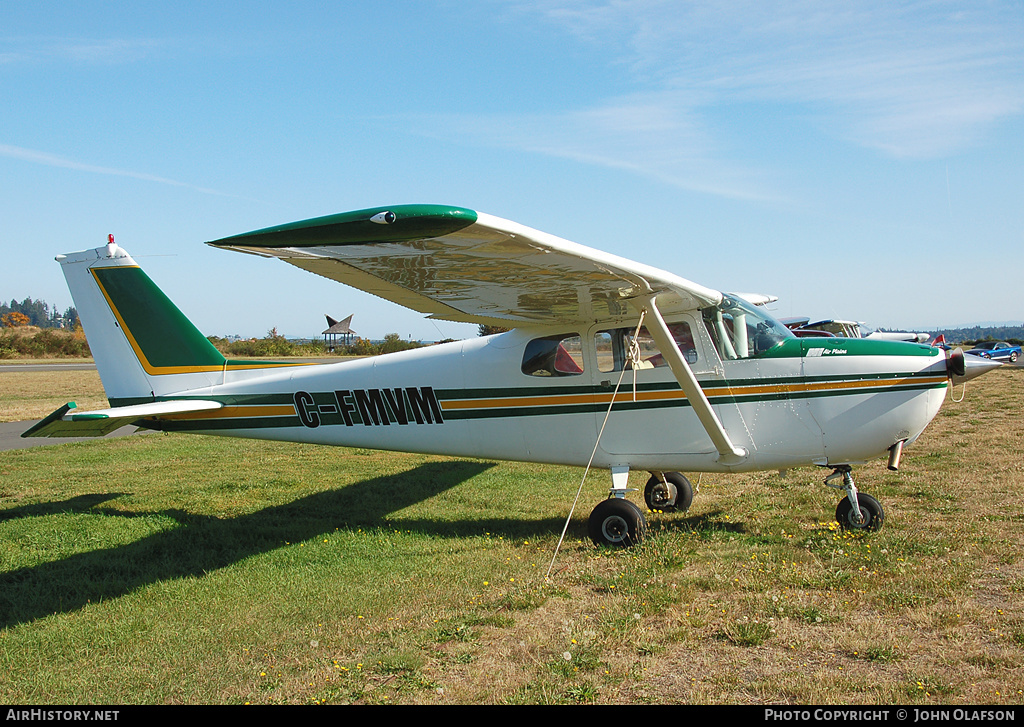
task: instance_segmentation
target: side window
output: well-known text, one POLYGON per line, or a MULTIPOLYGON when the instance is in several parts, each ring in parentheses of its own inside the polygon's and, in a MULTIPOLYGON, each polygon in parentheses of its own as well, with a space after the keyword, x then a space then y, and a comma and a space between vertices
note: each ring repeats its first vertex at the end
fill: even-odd
MULTIPOLYGON (((668 365, 657 345, 645 327, 641 328, 635 340, 635 346, 638 356, 635 366, 630 361, 630 350, 634 343, 635 328, 620 328, 599 332, 595 338, 598 366, 600 372, 611 372, 634 367, 638 369, 664 367, 668 365)), ((693 364, 697 362, 698 358, 690 326, 687 322, 669 324, 670 331, 681 353, 688 363, 693 364)))
POLYGON ((582 351, 582 339, 579 334, 568 333, 531 340, 526 346, 521 369, 524 374, 535 376, 569 376, 582 374, 584 370, 582 351))

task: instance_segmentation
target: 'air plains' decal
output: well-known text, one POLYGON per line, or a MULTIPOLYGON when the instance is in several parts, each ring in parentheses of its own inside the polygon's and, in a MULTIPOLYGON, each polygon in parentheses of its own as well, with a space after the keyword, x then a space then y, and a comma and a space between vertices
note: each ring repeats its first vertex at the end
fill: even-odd
POLYGON ((359 424, 366 426, 421 424, 443 424, 443 419, 439 403, 431 387, 408 387, 400 388, 338 390, 333 392, 313 392, 297 391, 292 398, 300 421, 305 427, 316 428, 322 425, 332 425, 343 424, 350 427, 359 424))

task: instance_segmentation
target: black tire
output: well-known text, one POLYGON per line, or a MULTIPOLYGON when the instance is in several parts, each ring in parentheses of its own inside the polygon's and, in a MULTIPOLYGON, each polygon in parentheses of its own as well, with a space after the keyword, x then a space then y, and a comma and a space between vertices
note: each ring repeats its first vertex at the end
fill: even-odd
POLYGON ((692 504, 693 496, 693 488, 689 480, 683 474, 676 472, 664 473, 665 483, 656 475, 652 476, 645 487, 644 496, 646 505, 651 511, 660 512, 686 512, 692 504))
POLYGON ((588 530, 590 538, 596 545, 623 548, 635 545, 642 541, 647 529, 647 522, 641 509, 628 500, 617 498, 610 498, 599 503, 592 512, 588 521, 588 530))
POLYGON ((1011 363, 1015 363, 1016 362, 1018 358, 1018 354, 1016 352, 1012 352, 1010 355, 1009 359, 1011 363))
POLYGON ((858 501, 862 517, 862 522, 858 523, 853 518, 854 510, 849 498, 845 498, 839 502, 836 511, 836 519, 842 529, 876 531, 882 528, 885 517, 883 509, 879 501, 873 497, 862 493, 858 493, 858 501))

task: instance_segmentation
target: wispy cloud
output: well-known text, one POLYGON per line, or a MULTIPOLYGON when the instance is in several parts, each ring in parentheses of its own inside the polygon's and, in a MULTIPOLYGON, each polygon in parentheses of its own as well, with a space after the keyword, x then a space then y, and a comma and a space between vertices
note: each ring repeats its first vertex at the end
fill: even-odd
POLYGON ((0 53, 0 64, 31 63, 54 61, 87 64, 113 65, 138 61, 173 46, 175 42, 153 38, 98 38, 35 36, 31 37, 22 36, 1 38, 3 49, 0 53))
POLYGON ((610 0, 601 3, 578 0, 540 0, 516 5, 518 12, 529 12, 559 26, 575 38, 613 50, 619 63, 628 65, 638 79, 692 95, 698 90, 705 93, 701 103, 706 107, 734 101, 802 104, 834 135, 897 157, 938 157, 970 145, 994 123, 1024 111, 1024 19, 1018 4, 994 2, 972 5, 940 1, 822 3, 800 0, 781 3, 696 1, 683 4, 664 0, 610 0))
POLYGON ((579 43, 601 49, 610 67, 626 68, 636 90, 627 95, 615 94, 579 108, 539 113, 526 109, 506 114, 445 116, 433 126, 439 135, 454 131, 476 143, 498 145, 632 172, 686 189, 732 198, 765 199, 774 195, 764 173, 728 159, 733 140, 711 118, 734 104, 754 105, 767 114, 794 110, 828 136, 895 158, 938 158, 978 144, 993 125, 1024 112, 1024 18, 1015 4, 995 2, 966 7, 942 0, 819 3, 811 0, 791 0, 784 3, 656 0, 513 0, 502 4, 511 22, 548 22, 579 43))
POLYGON ((758 173, 712 158, 716 145, 700 120, 694 117, 692 104, 682 93, 651 93, 609 99, 600 105, 584 109, 548 112, 477 115, 417 115, 415 127, 440 138, 455 135, 462 140, 481 145, 498 146, 625 171, 683 189, 730 198, 764 200, 774 197, 760 184, 758 173))
POLYGON ((84 163, 53 154, 4 144, 0 144, 0 156, 17 159, 26 162, 42 165, 90 173, 121 177, 191 189, 200 193, 222 196, 233 196, 213 189, 205 188, 150 174, 84 163))

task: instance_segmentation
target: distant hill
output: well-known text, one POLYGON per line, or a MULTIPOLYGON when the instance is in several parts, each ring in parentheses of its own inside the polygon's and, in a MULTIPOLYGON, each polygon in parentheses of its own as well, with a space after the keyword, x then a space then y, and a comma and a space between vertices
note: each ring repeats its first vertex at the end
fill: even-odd
POLYGON ((974 342, 984 340, 993 340, 1006 341, 1024 346, 1024 326, 973 326, 973 327, 949 329, 939 329, 931 332, 933 339, 943 334, 948 343, 974 342))

